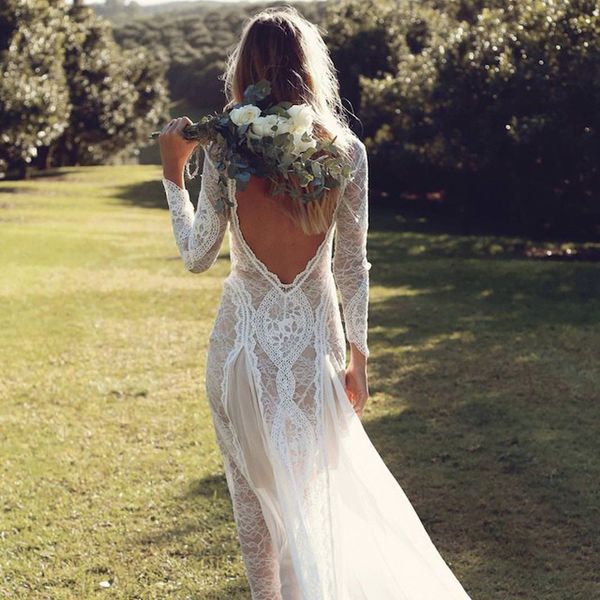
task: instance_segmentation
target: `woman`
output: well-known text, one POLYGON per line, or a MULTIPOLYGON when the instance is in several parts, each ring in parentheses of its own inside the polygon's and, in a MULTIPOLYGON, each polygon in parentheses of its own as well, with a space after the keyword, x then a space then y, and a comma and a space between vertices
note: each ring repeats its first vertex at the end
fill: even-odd
POLYGON ((228 227, 232 269, 224 282, 221 301, 210 339, 207 358, 206 389, 227 478, 241 548, 253 600, 449 600, 469 598, 432 543, 416 513, 367 436, 360 420, 368 397, 367 366, 367 325, 369 269, 366 253, 368 219, 366 150, 344 121, 333 64, 318 29, 290 8, 264 10, 248 22, 238 45, 230 57, 224 83, 230 106, 240 101, 244 88, 264 78, 271 82, 273 100, 310 104, 315 114, 314 136, 336 136, 336 144, 352 166, 353 178, 339 189, 307 205, 272 195, 268 183, 253 176, 245 191, 236 191, 235 180, 228 179, 229 206, 225 212, 215 209, 221 190, 217 183, 218 174, 210 152, 205 152, 201 189, 196 213, 183 182, 183 169, 195 145, 178 134, 191 121, 184 117, 165 125, 160 136, 163 176, 176 242, 187 269, 197 274, 206 271, 215 261, 228 227), (346 369, 346 344, 335 284, 339 288, 350 359, 346 369))

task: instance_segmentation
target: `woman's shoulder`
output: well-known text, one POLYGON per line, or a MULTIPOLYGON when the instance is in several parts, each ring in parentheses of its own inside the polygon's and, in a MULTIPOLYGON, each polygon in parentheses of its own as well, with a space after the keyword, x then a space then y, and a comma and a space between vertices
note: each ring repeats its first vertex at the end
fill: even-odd
POLYGON ((349 130, 348 136, 351 141, 352 145, 356 147, 365 147, 365 144, 355 132, 351 130, 349 130))
POLYGON ((361 195, 357 192, 363 188, 368 176, 368 164, 366 144, 351 130, 348 135, 347 160, 350 167, 350 175, 343 185, 342 196, 343 199, 347 197, 357 198, 361 195))
POLYGON ((368 164, 367 151, 366 146, 362 140, 353 132, 350 132, 349 137, 348 155, 351 168, 355 176, 361 171, 366 171, 368 164))
POLYGON ((349 136, 349 153, 353 164, 357 164, 366 159, 367 154, 367 150, 365 145, 363 141, 352 131, 350 131, 349 136))

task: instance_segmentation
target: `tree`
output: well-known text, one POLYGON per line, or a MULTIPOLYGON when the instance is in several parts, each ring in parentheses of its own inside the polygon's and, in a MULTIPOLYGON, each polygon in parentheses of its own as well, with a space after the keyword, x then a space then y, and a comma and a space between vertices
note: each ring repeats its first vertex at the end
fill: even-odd
POLYGON ((24 178, 28 176, 28 166, 36 155, 40 146, 51 143, 59 137, 67 127, 70 111, 63 61, 64 55, 64 34, 60 26, 62 13, 57 3, 46 0, 4 0, 0 7, 0 71, 3 75, 0 79, 0 167, 5 171, 16 170, 19 177, 24 178))
POLYGON ((68 126, 53 146, 54 162, 59 165, 98 164, 109 160, 118 153, 134 152, 137 145, 147 142, 147 133, 167 117, 168 94, 159 58, 150 57, 147 51, 140 48, 123 52, 113 39, 110 24, 103 19, 97 17, 92 8, 74 5, 67 10, 68 22, 68 33, 65 46, 65 71, 67 75, 69 99, 72 107, 68 126))
MULTIPOLYGON (((517 2, 513 0, 498 1, 483 8, 469 21, 458 20, 455 1, 435 0, 436 7, 421 5, 415 8, 412 17, 402 9, 389 13, 389 28, 400 32, 391 48, 393 71, 382 76, 361 77, 362 114, 371 133, 370 146, 387 180, 379 176, 379 183, 395 188, 400 180, 405 186, 415 182, 415 177, 435 179, 449 191, 448 198, 460 211, 511 221, 523 231, 567 230, 597 232, 600 222, 600 11, 596 0, 517 2), (417 22, 422 29, 421 43, 415 45, 410 30, 417 22), (440 10, 442 3, 453 10, 440 10)), ((479 3, 462 1, 460 10, 473 10, 479 3)))
POLYGON ((326 41, 337 69, 341 95, 351 107, 352 111, 359 116, 362 112, 362 101, 360 83, 361 77, 380 77, 394 69, 391 63, 391 46, 396 32, 391 26, 393 21, 390 15, 394 9, 394 4, 377 0, 350 0, 342 3, 336 2, 329 5, 325 16, 326 30, 326 41))

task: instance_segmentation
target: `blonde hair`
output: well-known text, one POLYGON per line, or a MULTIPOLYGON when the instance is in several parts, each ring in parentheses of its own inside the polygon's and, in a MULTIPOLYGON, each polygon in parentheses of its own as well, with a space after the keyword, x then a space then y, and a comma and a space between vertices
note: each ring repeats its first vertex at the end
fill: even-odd
MULTIPOLYGON (((273 102, 289 101, 295 104, 305 103, 311 106, 315 115, 313 133, 317 139, 330 139, 334 137, 342 158, 349 160, 351 142, 353 134, 349 127, 339 93, 339 85, 334 64, 318 27, 306 19, 292 6, 266 8, 249 19, 244 26, 240 40, 229 56, 223 78, 225 83, 226 110, 241 101, 245 87, 266 78, 271 84, 271 98, 273 102)), ((328 190, 318 199, 305 203, 296 200, 277 202, 283 211, 309 235, 326 232, 331 222, 341 188, 328 190)))

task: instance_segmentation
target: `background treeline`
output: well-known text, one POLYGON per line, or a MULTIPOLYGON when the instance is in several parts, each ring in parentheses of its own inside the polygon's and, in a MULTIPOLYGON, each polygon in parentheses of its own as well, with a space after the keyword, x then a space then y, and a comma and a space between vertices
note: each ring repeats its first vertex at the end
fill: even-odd
MULTIPOLYGON (((180 5, 174 13, 152 12, 143 18, 123 22, 118 11, 115 17, 114 38, 123 48, 132 49, 140 46, 160 54, 165 65, 171 100, 182 101, 196 110, 208 112, 222 108, 225 103, 223 84, 219 77, 223 74, 227 55, 240 37, 244 22, 249 16, 268 6, 275 6, 282 3, 246 4, 223 3, 215 9, 215 2, 199 2, 180 5)), ((295 5, 304 16, 313 22, 322 24, 326 23, 327 3, 303 3, 295 5)))
POLYGON ((97 17, 93 9, 76 3, 70 6, 61 0, 5 0, 0 6, 0 66, 3 76, 0 80, 0 172, 26 178, 29 165, 40 167, 117 162, 137 152, 137 148, 146 141, 148 129, 167 117, 168 93, 161 63, 152 52, 141 47, 124 51, 114 41, 110 22, 97 17))
MULTIPOLYGON (((551 0, 404 0, 331 0, 325 3, 300 3, 295 6, 308 18, 323 27, 339 73, 343 98, 356 115, 351 127, 364 138, 370 150, 372 185, 393 203, 410 198, 440 198, 442 208, 477 222, 500 224, 529 233, 559 233, 588 236, 600 234, 600 10, 597 0, 573 0, 564 3, 551 0)), ((9 0, 0 11, 0 65, 11 75, 0 83, 1 100, 28 81, 29 106, 22 94, 15 94, 9 111, 3 111, 0 157, 10 165, 26 164, 36 143, 38 164, 95 164, 135 156, 145 144, 147 132, 168 119, 167 96, 171 99, 171 113, 195 116, 223 107, 222 75, 226 56, 238 38, 245 18, 265 5, 194 3, 146 8, 114 1, 96 9, 113 21, 113 31, 106 20, 95 18, 90 9, 43 0, 33 0, 31 12, 10 23, 14 0, 9 0), (39 57, 24 42, 31 35, 43 41, 36 47, 39 57), (28 22, 45 23, 48 33, 30 31, 28 22)))
POLYGON ((600 233, 600 4, 595 0, 491 0, 428 0, 400 3, 363 0, 347 3, 334 13, 329 25, 329 39, 342 70, 344 92, 357 106, 369 140, 375 180, 380 188, 411 190, 421 193, 435 189, 443 190, 445 208, 491 222, 504 223, 527 232, 600 233))

